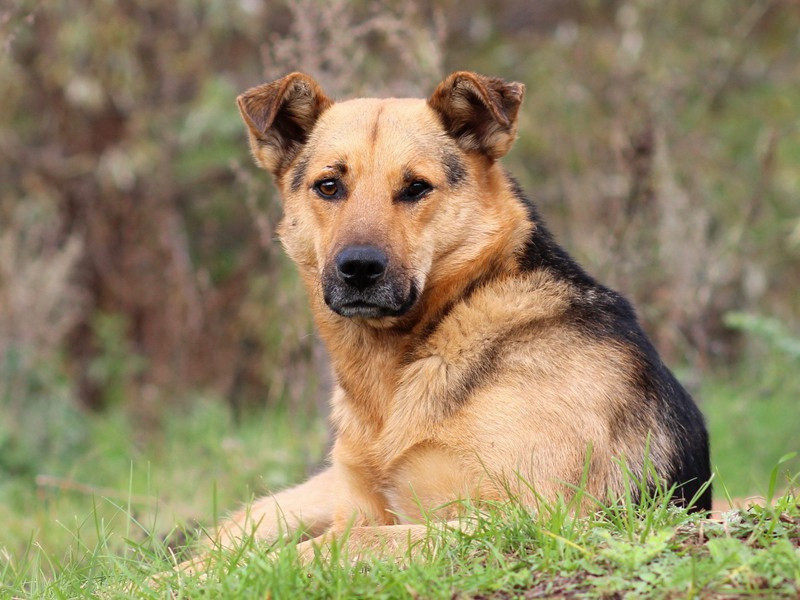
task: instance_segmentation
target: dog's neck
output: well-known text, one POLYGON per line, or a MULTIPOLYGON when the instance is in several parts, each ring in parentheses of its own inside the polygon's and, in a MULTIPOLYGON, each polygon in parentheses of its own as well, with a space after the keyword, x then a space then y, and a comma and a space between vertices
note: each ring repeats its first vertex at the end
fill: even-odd
POLYGON ((307 281, 313 310, 320 333, 331 357, 335 378, 345 394, 340 396, 350 410, 360 414, 364 423, 373 423, 380 427, 404 366, 416 359, 424 341, 447 316, 455 305, 466 300, 475 289, 515 274, 519 269, 519 256, 535 225, 528 219, 526 210, 514 193, 511 183, 504 174, 497 178, 490 197, 497 205, 492 214, 497 221, 495 231, 509 232, 504 236, 494 236, 481 245, 475 244, 469 249, 475 260, 461 262, 458 269, 448 269, 448 277, 429 280, 416 306, 406 315, 376 322, 339 317, 326 306, 314 283, 307 281))

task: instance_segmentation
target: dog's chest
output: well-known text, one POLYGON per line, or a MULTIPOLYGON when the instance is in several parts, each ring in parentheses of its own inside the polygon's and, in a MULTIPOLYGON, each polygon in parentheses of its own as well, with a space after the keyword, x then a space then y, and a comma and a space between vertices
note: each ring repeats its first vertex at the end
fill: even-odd
POLYGON ((391 511, 396 515, 401 522, 416 522, 425 518, 424 515, 447 519, 455 518, 462 507, 458 500, 476 499, 480 496, 481 478, 469 469, 453 451, 431 444, 421 444, 411 449, 398 459, 390 473, 386 474, 384 495, 391 511))
POLYGON ((483 485, 483 470, 477 472, 460 457, 459 449, 445 445, 432 424, 413 423, 413 417, 407 416, 400 425, 394 418, 378 435, 370 435, 365 427, 352 427, 340 432, 334 452, 334 459, 347 474, 346 478, 357 497, 368 490, 367 496, 374 496, 366 505, 383 506, 402 522, 418 521, 424 513, 432 512, 443 518, 453 518, 460 507, 455 501, 462 499, 478 499, 483 485), (392 422, 399 426, 391 427, 392 422))

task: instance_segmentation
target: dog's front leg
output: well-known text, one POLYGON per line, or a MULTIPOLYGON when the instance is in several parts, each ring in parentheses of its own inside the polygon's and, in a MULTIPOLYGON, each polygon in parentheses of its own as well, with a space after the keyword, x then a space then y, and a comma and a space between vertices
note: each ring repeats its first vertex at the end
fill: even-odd
POLYGON ((403 562, 419 556, 429 556, 437 553, 443 547, 448 531, 459 531, 468 532, 472 525, 466 520, 436 521, 429 524, 402 524, 383 526, 354 527, 343 531, 330 531, 316 538, 300 543, 297 547, 298 557, 302 563, 309 564, 317 553, 324 560, 331 560, 332 556, 332 549, 335 545, 339 550, 338 559, 352 564, 367 559, 382 559, 403 562))
MULTIPOLYGON (((221 523, 211 540, 211 545, 227 549, 235 548, 237 543, 252 536, 255 540, 273 542, 284 536, 289 537, 301 528, 310 537, 319 536, 331 526, 340 493, 340 482, 333 469, 329 468, 303 483, 275 494, 260 498, 251 505, 235 513, 221 523)), ((178 571, 186 574, 201 573, 207 570, 213 558, 213 552, 204 552, 175 566, 178 571)), ((162 573, 151 578, 151 586, 158 588, 169 575, 162 573)))
POLYGON ((257 540, 271 542, 283 536, 289 536, 302 527, 309 536, 318 536, 331 525, 339 493, 339 480, 332 468, 328 468, 310 479, 306 482, 278 493, 260 498, 251 505, 235 513, 222 523, 216 533, 215 542, 225 548, 233 547, 237 541, 252 536, 257 540))

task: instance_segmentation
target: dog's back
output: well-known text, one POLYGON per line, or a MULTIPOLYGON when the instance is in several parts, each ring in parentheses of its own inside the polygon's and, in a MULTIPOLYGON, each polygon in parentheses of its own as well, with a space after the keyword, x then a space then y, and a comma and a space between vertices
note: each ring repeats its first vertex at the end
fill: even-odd
MULTIPOLYGON (((693 510, 711 510, 711 486, 707 484, 711 476, 708 437, 703 417, 690 395, 665 365, 638 322, 634 309, 623 296, 599 283, 585 272, 554 240, 542 221, 533 203, 524 195, 519 186, 514 185, 515 196, 527 207, 529 219, 537 225, 526 246, 521 262, 523 268, 532 271, 543 268, 570 282, 575 292, 565 316, 572 326, 588 338, 600 340, 623 348, 633 368, 631 384, 636 391, 626 406, 620 407, 609 420, 616 436, 641 435, 643 431, 659 432, 664 444, 663 453, 653 463, 667 487, 676 486, 674 499, 678 504, 687 505, 694 499, 693 510)), ((638 494, 638 489, 634 489, 634 499, 638 494)))
MULTIPOLYGON (((405 334, 407 344, 397 393, 396 422, 390 418, 381 449, 392 489, 413 486, 415 502, 424 497, 428 506, 455 496, 502 498, 509 491, 534 505, 538 498, 570 497, 581 483, 594 498, 618 498, 628 493, 637 501, 642 483, 652 488, 656 476, 669 487, 675 485, 674 502, 710 511, 708 440, 702 416, 695 403, 662 361, 639 325, 631 305, 622 296, 596 282, 554 241, 531 203, 506 173, 495 189, 489 191, 496 202, 518 207, 528 225, 525 239, 515 244, 511 263, 486 262, 473 277, 434 312, 405 334), (426 473, 435 473, 436 482, 430 482, 426 473)), ((390 501, 391 509, 404 514, 416 514, 410 498, 397 494, 390 501)), ((344 435, 339 444, 364 449, 375 445, 366 437, 344 435)))

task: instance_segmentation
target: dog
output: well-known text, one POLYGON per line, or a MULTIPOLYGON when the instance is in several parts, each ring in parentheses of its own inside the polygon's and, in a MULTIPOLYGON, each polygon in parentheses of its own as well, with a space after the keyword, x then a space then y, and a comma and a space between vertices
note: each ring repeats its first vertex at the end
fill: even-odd
POLYGON ((659 357, 625 298, 591 278, 553 239, 534 206, 499 162, 514 142, 525 85, 464 71, 451 74, 425 99, 372 98, 333 102, 312 78, 299 72, 249 90, 236 98, 256 164, 271 173, 283 199, 284 214, 277 231, 286 251, 297 265, 336 377, 331 408, 335 439, 328 468, 298 486, 260 499, 224 522, 215 535, 223 547, 249 535, 271 541, 302 529, 308 537, 305 552, 346 531, 352 552, 389 545, 397 552, 425 533, 421 522, 432 515, 445 522, 457 518, 467 499, 473 505, 513 497, 535 510, 538 503, 573 497, 579 485, 592 497, 611 500, 640 493, 625 474, 652 482, 653 475, 675 489, 673 502, 706 512, 711 508, 708 438, 701 411, 659 357))

